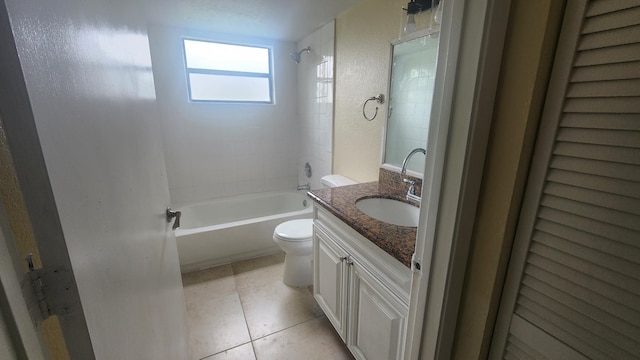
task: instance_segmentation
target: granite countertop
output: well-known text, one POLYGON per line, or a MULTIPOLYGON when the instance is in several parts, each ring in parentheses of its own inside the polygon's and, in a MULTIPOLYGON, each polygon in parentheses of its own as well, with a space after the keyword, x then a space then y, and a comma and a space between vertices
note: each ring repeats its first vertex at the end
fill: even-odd
POLYGON ((415 245, 417 228, 400 226, 379 221, 361 212, 356 206, 356 201, 361 198, 378 197, 394 199, 418 205, 416 202, 408 201, 403 193, 396 189, 378 182, 365 183, 325 189, 311 190, 308 194, 315 202, 330 212, 387 253, 405 265, 410 268, 412 256, 415 250, 415 245))

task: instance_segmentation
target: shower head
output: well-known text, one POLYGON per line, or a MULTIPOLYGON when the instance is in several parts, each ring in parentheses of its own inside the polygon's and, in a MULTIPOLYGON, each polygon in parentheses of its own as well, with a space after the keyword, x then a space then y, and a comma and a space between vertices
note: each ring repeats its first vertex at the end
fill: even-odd
POLYGON ((310 53, 311 49, 312 48, 308 47, 301 50, 297 53, 290 53, 289 55, 296 63, 300 63, 301 59, 301 55, 303 52, 310 53))
POLYGON ((290 53, 289 55, 292 59, 294 61, 297 63, 300 63, 301 59, 301 58, 300 54, 296 53, 290 53))

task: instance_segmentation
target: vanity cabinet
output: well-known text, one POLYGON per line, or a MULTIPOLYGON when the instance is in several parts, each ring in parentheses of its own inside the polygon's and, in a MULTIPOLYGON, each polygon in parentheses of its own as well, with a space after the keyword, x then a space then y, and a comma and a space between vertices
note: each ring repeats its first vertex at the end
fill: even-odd
POLYGON ((380 249, 337 218, 322 208, 316 207, 314 223, 314 297, 354 356, 358 359, 374 360, 379 359, 401 359, 405 340, 411 275, 411 270, 380 249))

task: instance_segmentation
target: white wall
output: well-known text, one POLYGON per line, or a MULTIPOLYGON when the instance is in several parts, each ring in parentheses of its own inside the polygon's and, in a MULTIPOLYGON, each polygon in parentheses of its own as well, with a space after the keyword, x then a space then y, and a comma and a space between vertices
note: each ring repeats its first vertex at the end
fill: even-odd
POLYGON ((297 182, 298 140, 299 128, 297 120, 296 81, 297 66, 287 55, 294 50, 294 43, 269 40, 240 38, 234 36, 198 32, 152 25, 148 28, 157 96, 160 112, 168 179, 172 203, 178 203, 203 200, 240 194, 296 188, 297 182), (181 40, 182 36, 214 40, 273 45, 274 64, 275 100, 274 105, 189 103, 188 99, 181 40))
POLYGON ((296 51, 311 46, 311 54, 303 53, 301 61, 298 65, 298 107, 300 126, 300 150, 298 160, 298 184, 306 184, 308 181, 313 189, 321 187, 320 178, 332 172, 333 103, 334 55, 334 45, 335 21, 333 21, 298 42, 296 51), (307 161, 311 164, 313 171, 312 179, 305 177, 304 166, 307 161))

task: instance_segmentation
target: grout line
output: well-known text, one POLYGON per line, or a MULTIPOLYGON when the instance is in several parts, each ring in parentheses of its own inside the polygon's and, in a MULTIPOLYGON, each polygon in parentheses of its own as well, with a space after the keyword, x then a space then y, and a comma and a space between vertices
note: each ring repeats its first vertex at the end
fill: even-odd
POLYGON ((254 358, 255 359, 257 360, 257 356, 258 358, 256 351, 255 345, 253 340, 252 339, 251 344, 253 352, 254 358))
POLYGON ((256 349, 254 345, 254 340, 252 336, 251 332, 249 328, 247 319, 244 308, 245 306, 242 298, 240 295, 240 293, 237 288, 236 277, 237 276, 234 272, 233 268, 232 266, 233 279, 236 290, 241 307, 241 309, 245 324, 247 332, 249 335, 251 345, 254 357, 257 360, 257 356, 256 349))
MULTIPOLYGON (((326 315, 322 312, 316 315, 309 319, 291 325, 287 327, 273 332, 259 337, 254 339, 248 326, 248 322, 244 313, 244 305, 243 300, 238 291, 238 295, 245 320, 245 323, 252 343, 257 340, 259 340, 271 335, 273 335, 296 326, 300 325, 312 320, 317 319, 326 315)), ((255 353, 255 346, 254 348, 254 355, 255 353)), ((235 275, 234 280, 235 282, 235 275)))
POLYGON ((245 345, 251 343, 251 341, 249 341, 229 348, 207 356, 199 359, 200 360, 205 360, 212 357, 225 352, 245 345))
POLYGON ((281 329, 269 334, 260 337, 255 339, 252 339, 252 342, 263 339, 263 338, 279 333, 297 326, 304 324, 313 320, 315 320, 326 315, 322 314, 303 321, 289 326, 285 328, 281 329))
MULTIPOLYGON (((206 360, 206 359, 246 344, 249 343, 251 344, 254 356, 256 360, 258 356, 256 350, 255 342, 269 336, 277 334, 281 332, 303 324, 316 319, 326 316, 323 312, 311 318, 295 324, 293 324, 287 327, 266 335, 253 339, 251 332, 249 328, 246 314, 244 309, 245 305, 238 289, 238 285, 236 281, 236 277, 243 273, 236 274, 233 267, 233 263, 228 264, 231 269, 231 275, 230 275, 233 279, 235 292, 237 295, 240 302, 242 314, 243 316, 247 332, 249 335, 250 341, 235 346, 204 357, 199 360, 206 360)), ((313 296, 312 290, 306 287, 308 292, 313 296)), ((271 266, 278 264, 268 264, 263 267, 271 266)), ((265 256, 271 256, 270 254, 265 256)), ((258 269, 252 269, 257 271, 258 269)))

